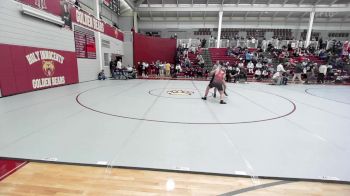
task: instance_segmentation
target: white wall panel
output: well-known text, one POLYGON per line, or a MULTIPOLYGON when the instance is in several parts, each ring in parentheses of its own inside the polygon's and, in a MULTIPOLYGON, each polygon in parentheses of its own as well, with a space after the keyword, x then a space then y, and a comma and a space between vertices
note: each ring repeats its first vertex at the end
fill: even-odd
MULTIPOLYGON (((124 51, 123 42, 119 40, 112 38, 112 37, 101 34, 101 39, 109 42, 109 48, 105 47, 102 46, 102 54, 103 62, 107 61, 108 62, 111 60, 112 54, 117 55, 123 56, 124 55, 124 51), (107 53, 108 55, 108 59, 105 59, 104 54, 107 53)), ((105 73, 108 77, 110 74, 109 67, 109 63, 108 66, 104 66, 103 68, 105 71, 105 73)), ((123 64, 126 65, 124 61, 124 56, 123 59, 123 64)))
POLYGON ((68 51, 75 51, 74 40, 73 32, 69 29, 63 28, 43 20, 26 15, 23 15, 21 11, 22 9, 22 4, 12 0, 0 0, 0 43, 7 44, 26 46, 42 48, 54 49, 68 51))

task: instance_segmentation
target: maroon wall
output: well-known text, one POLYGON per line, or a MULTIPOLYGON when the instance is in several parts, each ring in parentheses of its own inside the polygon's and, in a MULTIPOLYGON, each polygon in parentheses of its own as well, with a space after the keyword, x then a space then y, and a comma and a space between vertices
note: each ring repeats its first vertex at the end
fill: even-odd
POLYGON ((144 61, 150 63, 154 62, 157 60, 173 63, 175 62, 176 48, 176 39, 162 38, 152 37, 134 33, 133 35, 134 61, 135 66, 138 62, 142 62, 144 61))
POLYGON ((78 83, 78 76, 77 61, 75 52, 64 51, 29 47, 12 45, 0 44, 0 87, 2 95, 6 96, 36 90, 53 87, 69 84, 78 83), (31 62, 27 57, 32 54, 36 60, 31 62), (41 55, 40 51, 46 52, 41 55), (45 54, 52 54, 49 56, 44 55, 45 54), (50 53, 46 53, 47 50, 50 53), (59 56, 59 59, 55 58, 59 56))

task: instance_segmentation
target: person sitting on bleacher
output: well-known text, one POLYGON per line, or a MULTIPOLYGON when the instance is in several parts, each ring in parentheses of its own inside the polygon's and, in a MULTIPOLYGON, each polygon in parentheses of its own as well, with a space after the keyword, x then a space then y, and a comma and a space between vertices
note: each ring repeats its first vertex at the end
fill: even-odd
POLYGON ((250 61, 252 60, 252 56, 254 56, 249 52, 251 51, 247 51, 245 55, 245 60, 249 62, 250 61))
POLYGON ((231 77, 233 78, 233 82, 236 83, 236 81, 240 78, 238 78, 240 71, 239 67, 233 67, 232 71, 231 72, 231 77))
POLYGON ((227 50, 227 56, 232 56, 233 54, 232 48, 230 47, 228 47, 227 50))
POLYGON ((248 62, 247 66, 248 70, 248 74, 253 74, 254 72, 254 65, 252 61, 251 61, 249 62, 248 62))
POLYGON ((267 70, 265 69, 263 69, 262 74, 262 79, 268 79, 269 74, 267 70))
POLYGON ((247 81, 247 77, 246 70, 245 68, 239 68, 238 66, 238 71, 237 80, 240 82, 245 82, 247 81))
POLYGON ((179 64, 177 64, 175 68, 176 69, 176 73, 179 74, 182 70, 181 65, 179 64))
POLYGON ((205 63, 204 58, 203 59, 202 55, 198 54, 197 57, 198 63, 201 68, 203 68, 205 63))
POLYGON ((185 59, 185 66, 187 67, 191 67, 191 63, 188 57, 185 59))
POLYGON ((317 81, 318 83, 322 83, 323 85, 325 77, 327 73, 327 66, 323 64, 323 66, 322 64, 319 68, 319 72, 317 81))
POLYGON ((254 74, 254 78, 258 81, 260 81, 262 79, 261 74, 262 74, 260 69, 256 69, 254 74))
POLYGON ((202 78, 203 76, 203 69, 201 67, 197 67, 196 69, 196 73, 197 77, 198 77, 202 78))
POLYGON ((190 76, 190 71, 189 67, 186 67, 184 71, 184 74, 185 78, 189 78, 190 76))
POLYGON ((195 73, 196 73, 193 67, 191 67, 189 71, 189 76, 190 78, 194 78, 195 77, 195 73))
POLYGON ((255 67, 258 69, 262 69, 263 66, 261 62, 259 61, 258 61, 255 67))
POLYGON ((244 68, 244 64, 242 60, 243 59, 239 59, 241 60, 238 64, 238 66, 240 69, 244 68))
POLYGON ((189 57, 188 56, 188 50, 186 48, 183 52, 184 59, 185 58, 189 57))

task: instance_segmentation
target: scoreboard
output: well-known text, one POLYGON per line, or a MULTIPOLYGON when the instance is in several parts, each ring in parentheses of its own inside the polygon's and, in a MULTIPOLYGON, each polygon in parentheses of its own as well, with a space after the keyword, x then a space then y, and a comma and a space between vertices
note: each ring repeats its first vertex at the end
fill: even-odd
POLYGON ((104 5, 105 5, 114 12, 118 14, 119 16, 120 14, 120 0, 103 0, 104 5))

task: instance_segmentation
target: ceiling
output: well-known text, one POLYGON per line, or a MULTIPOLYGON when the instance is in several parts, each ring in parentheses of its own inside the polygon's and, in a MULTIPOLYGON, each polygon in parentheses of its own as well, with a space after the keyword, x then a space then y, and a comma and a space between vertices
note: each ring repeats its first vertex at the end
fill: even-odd
POLYGON ((341 22, 350 21, 350 0, 120 0, 126 3, 121 6, 121 15, 128 15, 133 10, 137 11, 138 15, 140 21, 150 21, 154 22, 161 21, 218 21, 219 10, 223 10, 223 21, 251 21, 249 20, 270 21, 275 19, 290 20, 304 20, 308 21, 310 12, 314 8, 316 7, 315 22, 335 22, 333 21, 341 22))

